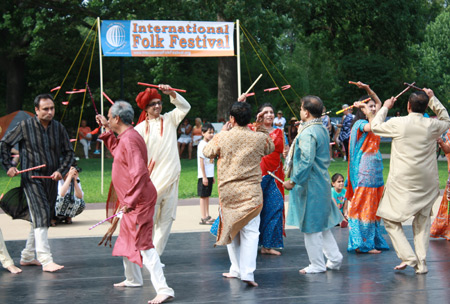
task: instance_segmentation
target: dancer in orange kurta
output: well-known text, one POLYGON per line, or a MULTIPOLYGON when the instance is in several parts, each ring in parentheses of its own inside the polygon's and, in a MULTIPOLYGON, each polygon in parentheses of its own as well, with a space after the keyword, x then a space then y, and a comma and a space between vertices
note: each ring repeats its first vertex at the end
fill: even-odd
MULTIPOLYGON (((449 177, 441 203, 438 213, 431 227, 430 236, 434 238, 444 238, 450 241, 450 221, 449 208, 450 186, 450 143, 446 142, 439 138, 438 143, 441 148, 444 152, 447 158, 448 163, 449 177)), ((450 130, 449 130, 446 137, 450 134, 450 130)))
MULTIPOLYGON (((97 121, 107 129, 100 137, 115 159, 112 168, 112 183, 115 189, 122 213, 124 213, 121 220, 121 229, 113 250, 113 256, 123 256, 126 280, 113 286, 120 287, 142 286, 143 282, 141 272, 132 267, 132 263, 138 264, 141 268, 144 264, 149 271, 151 281, 157 293, 156 297, 148 302, 153 304, 160 303, 172 298, 174 294, 173 290, 167 286, 159 256, 154 248, 152 240, 153 220, 154 209, 157 197, 156 190, 150 179, 147 167, 147 150, 144 140, 131 125, 134 113, 130 104, 119 100, 109 109, 108 120, 102 115, 97 115, 97 121), (117 138, 114 133, 118 134, 117 138)), ((114 224, 109 231, 109 236, 115 228, 114 224)))

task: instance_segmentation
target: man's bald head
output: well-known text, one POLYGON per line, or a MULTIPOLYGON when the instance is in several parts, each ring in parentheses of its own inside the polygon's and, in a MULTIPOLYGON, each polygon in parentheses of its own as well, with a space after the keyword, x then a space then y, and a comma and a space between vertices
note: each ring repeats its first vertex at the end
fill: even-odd
POLYGON ((308 95, 308 96, 303 97, 301 101, 303 109, 307 110, 314 118, 318 118, 322 116, 323 110, 323 103, 321 99, 317 96, 308 95))

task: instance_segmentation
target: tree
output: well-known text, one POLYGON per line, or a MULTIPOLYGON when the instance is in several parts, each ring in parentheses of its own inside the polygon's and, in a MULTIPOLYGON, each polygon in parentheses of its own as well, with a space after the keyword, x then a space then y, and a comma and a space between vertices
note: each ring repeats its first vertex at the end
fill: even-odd
POLYGON ((423 42, 412 47, 418 59, 418 65, 415 65, 417 74, 419 78, 419 83, 423 86, 429 87, 433 89, 437 97, 443 100, 450 102, 450 46, 449 42, 450 32, 450 9, 448 8, 426 27, 425 38, 423 42))

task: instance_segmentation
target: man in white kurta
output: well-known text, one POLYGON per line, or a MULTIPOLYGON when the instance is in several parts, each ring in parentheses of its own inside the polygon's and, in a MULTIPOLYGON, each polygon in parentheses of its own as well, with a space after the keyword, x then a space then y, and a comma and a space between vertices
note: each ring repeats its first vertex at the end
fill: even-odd
POLYGON ((398 257, 402 260, 401 264, 393 269, 400 270, 410 266, 415 268, 416 273, 427 273, 426 254, 429 242, 430 218, 432 207, 439 194, 439 181, 436 157, 436 140, 444 132, 450 128, 450 119, 447 111, 435 96, 432 90, 424 88, 424 92, 416 92, 411 94, 407 107, 409 115, 404 117, 396 117, 384 122, 388 112, 394 104, 395 98, 388 99, 371 122, 372 131, 379 136, 392 138, 391 156, 389 173, 382 198, 376 215, 383 218, 386 229, 389 234, 398 257), (415 253, 405 236, 401 223, 414 216, 414 220, 412 225, 414 236, 415 253), (437 115, 437 119, 424 118, 424 114, 427 106, 437 115))
POLYGON ((153 168, 150 177, 157 191, 157 200, 155 208, 154 220, 153 241, 155 247, 159 255, 161 256, 166 245, 171 230, 172 224, 176 217, 176 211, 178 199, 178 187, 181 168, 177 145, 177 128, 179 124, 189 111, 191 107, 187 101, 180 95, 172 90, 170 86, 166 85, 160 85, 159 89, 165 94, 170 95, 170 101, 176 108, 169 112, 161 115, 162 107, 161 98, 156 89, 149 89, 140 93, 136 99, 138 106, 146 112, 146 119, 139 123, 134 129, 143 137, 147 147, 149 166, 153 168))

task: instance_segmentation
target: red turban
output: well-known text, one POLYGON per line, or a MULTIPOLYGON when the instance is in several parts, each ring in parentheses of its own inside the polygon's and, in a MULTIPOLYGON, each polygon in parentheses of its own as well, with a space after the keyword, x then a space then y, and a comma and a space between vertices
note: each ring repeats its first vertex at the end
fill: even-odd
POLYGON ((137 104, 140 109, 145 110, 146 106, 150 103, 150 101, 154 99, 158 99, 161 100, 161 96, 156 89, 152 88, 148 88, 144 91, 139 93, 136 99, 137 104))

